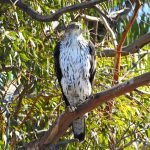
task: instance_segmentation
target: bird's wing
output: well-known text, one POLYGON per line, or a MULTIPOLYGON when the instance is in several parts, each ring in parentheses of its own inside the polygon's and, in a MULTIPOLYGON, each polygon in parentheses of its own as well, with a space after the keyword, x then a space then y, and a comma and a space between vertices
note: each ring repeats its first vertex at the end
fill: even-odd
POLYGON ((69 105, 69 103, 66 97, 63 92, 62 85, 61 84, 62 74, 59 61, 60 51, 60 42, 58 42, 55 48, 54 53, 54 66, 56 74, 59 84, 60 85, 63 96, 63 98, 67 106, 69 105))
POLYGON ((89 79, 91 83, 91 86, 93 84, 93 80, 95 75, 96 69, 96 53, 95 49, 94 44, 90 41, 88 45, 89 45, 90 52, 91 58, 90 65, 91 63, 90 74, 90 78, 89 79))
POLYGON ((60 85, 61 87, 61 82, 62 74, 59 61, 60 49, 60 42, 58 42, 55 48, 54 53, 54 66, 57 78, 60 85))

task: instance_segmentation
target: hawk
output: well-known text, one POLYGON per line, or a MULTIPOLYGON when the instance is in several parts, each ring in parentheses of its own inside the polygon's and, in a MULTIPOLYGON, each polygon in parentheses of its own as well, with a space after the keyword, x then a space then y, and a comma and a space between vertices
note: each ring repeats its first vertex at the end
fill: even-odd
MULTIPOLYGON (((65 101, 66 105, 70 107, 71 108, 76 107, 80 104, 87 100, 90 95, 91 95, 92 89, 92 84, 96 70, 96 66, 95 51, 94 46, 91 42, 84 39, 83 35, 83 31, 81 28, 81 24, 77 22, 71 22, 67 27, 64 34, 63 38, 57 44, 55 48, 54 53, 55 69, 59 84, 60 84, 61 89, 64 101, 65 101)), ((72 126, 75 138, 79 139, 79 141, 83 141, 85 136, 85 117, 83 116, 73 121, 72 126)))

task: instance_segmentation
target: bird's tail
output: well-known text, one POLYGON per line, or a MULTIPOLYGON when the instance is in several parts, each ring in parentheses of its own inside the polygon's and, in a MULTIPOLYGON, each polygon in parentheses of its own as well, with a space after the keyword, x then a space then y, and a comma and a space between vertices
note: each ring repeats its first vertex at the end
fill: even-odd
POLYGON ((80 117, 82 118, 79 118, 73 121, 73 126, 72 124, 74 135, 74 137, 78 139, 80 142, 84 140, 85 134, 85 117, 80 117))

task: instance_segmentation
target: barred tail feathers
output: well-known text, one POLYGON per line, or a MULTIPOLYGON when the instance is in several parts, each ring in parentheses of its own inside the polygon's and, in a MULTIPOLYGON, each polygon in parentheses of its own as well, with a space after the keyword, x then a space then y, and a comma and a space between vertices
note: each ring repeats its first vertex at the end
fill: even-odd
POLYGON ((72 125, 74 134, 74 137, 78 139, 80 142, 84 140, 85 134, 85 117, 81 117, 81 118, 74 120, 72 125))

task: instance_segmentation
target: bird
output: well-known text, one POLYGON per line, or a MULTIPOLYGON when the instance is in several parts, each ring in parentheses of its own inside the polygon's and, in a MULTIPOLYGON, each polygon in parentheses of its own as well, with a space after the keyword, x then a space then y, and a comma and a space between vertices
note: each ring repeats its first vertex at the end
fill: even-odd
MULTIPOLYGON (((67 107, 71 108, 74 112, 74 108, 86 101, 90 96, 92 92, 92 87, 95 74, 96 70, 96 53, 94 45, 91 41, 86 40, 83 35, 84 31, 82 28, 81 24, 78 22, 71 22, 66 28, 63 36, 61 40, 58 41, 55 47, 54 52, 54 66, 56 74, 61 90, 63 98, 67 107)), ((79 140, 80 142, 84 141, 85 135, 85 117, 83 116, 73 121, 72 126, 73 131, 74 135, 74 138, 79 140)))

